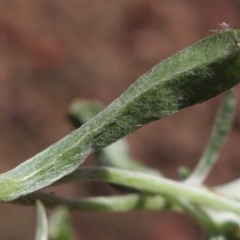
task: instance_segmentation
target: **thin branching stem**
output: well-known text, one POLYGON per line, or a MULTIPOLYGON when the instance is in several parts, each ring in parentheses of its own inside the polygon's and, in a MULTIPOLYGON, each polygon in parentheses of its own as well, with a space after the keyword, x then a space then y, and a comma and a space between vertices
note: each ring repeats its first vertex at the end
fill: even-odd
POLYGON ((77 180, 98 180, 133 188, 147 193, 164 195, 164 197, 174 198, 178 197, 179 198, 186 199, 193 203, 204 205, 214 208, 225 210, 239 214, 240 214, 240 203, 226 198, 209 191, 209 190, 202 188, 198 188, 189 186, 182 183, 167 179, 143 173, 139 173, 134 171, 122 170, 117 169, 108 167, 99 167, 96 166, 92 167, 83 167, 75 171, 54 184, 60 184, 65 182, 69 182, 77 180))
POLYGON ((47 208, 52 208, 61 205, 65 205, 69 210, 74 211, 93 211, 116 212, 124 212, 136 210, 161 210, 166 209, 170 210, 172 208, 170 203, 168 203, 160 196, 155 196, 147 194, 130 194, 122 196, 95 197, 90 197, 75 199, 64 198, 50 194, 40 192, 36 192, 20 198, 11 203, 23 205, 34 206, 38 198, 47 208))

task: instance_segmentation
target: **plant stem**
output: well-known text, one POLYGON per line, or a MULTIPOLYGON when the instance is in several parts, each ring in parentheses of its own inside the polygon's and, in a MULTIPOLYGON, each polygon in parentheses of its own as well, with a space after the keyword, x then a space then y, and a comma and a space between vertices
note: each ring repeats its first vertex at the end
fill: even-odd
POLYGON ((38 198, 47 208, 51 208, 55 207, 59 205, 65 205, 69 210, 74 211, 80 210, 83 211, 93 211, 116 212, 124 212, 136 210, 153 210, 174 209, 174 206, 167 202, 160 196, 154 196, 146 194, 130 194, 122 196, 98 197, 92 197, 76 199, 69 199, 49 194, 39 192, 35 192, 28 195, 15 200, 10 203, 25 205, 35 205, 38 198))
POLYGON ((113 168, 107 167, 82 167, 55 183, 55 184, 59 184, 76 180, 99 180, 124 186, 133 188, 148 193, 164 195, 164 197, 176 198, 176 197, 189 200, 190 202, 208 206, 214 208, 225 210, 239 214, 240 214, 240 203, 234 201, 213 193, 206 189, 193 187, 175 181, 162 178, 143 173, 139 173, 134 171, 121 170, 113 168))

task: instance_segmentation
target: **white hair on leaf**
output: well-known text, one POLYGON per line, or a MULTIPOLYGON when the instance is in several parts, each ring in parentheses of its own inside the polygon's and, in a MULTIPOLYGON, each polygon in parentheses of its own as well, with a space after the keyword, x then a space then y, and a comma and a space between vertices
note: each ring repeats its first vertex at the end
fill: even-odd
POLYGON ((230 30, 231 28, 230 29, 230 24, 224 22, 220 24, 219 24, 222 28, 224 30, 230 30))

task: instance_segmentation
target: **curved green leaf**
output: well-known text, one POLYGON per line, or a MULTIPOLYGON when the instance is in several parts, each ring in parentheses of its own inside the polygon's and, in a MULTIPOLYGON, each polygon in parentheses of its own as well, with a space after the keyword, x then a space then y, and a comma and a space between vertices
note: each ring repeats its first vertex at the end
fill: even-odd
MULTIPOLYGON (((141 162, 137 161, 131 157, 129 148, 128 143, 126 138, 123 138, 105 148, 98 151, 96 155, 98 164, 100 165, 114 167, 124 169, 140 171, 149 173, 161 176, 160 172, 147 166, 141 162)), ((69 117, 74 126, 79 127, 88 121, 89 121, 105 108, 99 101, 89 101, 80 99, 76 99, 71 103, 69 111, 69 117)))
POLYGON ((36 240, 47 240, 48 238, 48 225, 46 213, 45 209, 41 202, 38 199, 36 203, 37 205, 37 225, 36 240))
POLYGON ((4 173, 0 175, 0 201, 10 201, 24 195, 49 185, 59 179, 75 170, 86 158, 90 153, 103 148, 118 140, 127 134, 132 132, 150 122, 170 115, 178 111, 183 108, 205 101, 230 88, 237 84, 240 80, 240 48, 238 42, 240 35, 240 31, 236 30, 226 30, 215 35, 208 37, 192 46, 176 54, 162 62, 140 78, 124 93, 107 108, 90 121, 74 132, 9 172, 4 173))

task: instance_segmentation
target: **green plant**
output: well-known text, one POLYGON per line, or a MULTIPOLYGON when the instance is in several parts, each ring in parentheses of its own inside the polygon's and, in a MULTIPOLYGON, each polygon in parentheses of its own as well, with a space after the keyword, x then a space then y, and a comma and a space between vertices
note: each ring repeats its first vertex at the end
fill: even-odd
MULTIPOLYGON (((70 117, 75 126, 80 128, 42 152, 10 171, 0 175, 0 201, 29 205, 35 205, 38 199, 47 207, 53 207, 60 204, 64 204, 71 210, 118 211, 131 211, 136 209, 177 211, 191 214, 202 226, 207 232, 210 239, 240 239, 240 211, 239 194, 229 189, 236 189, 238 181, 210 189, 202 184, 207 177, 217 159, 219 151, 224 142, 232 126, 236 102, 234 91, 229 89, 236 85, 240 80, 240 31, 228 29, 206 38, 192 46, 183 50, 162 62, 140 78, 121 96, 105 109, 97 102, 75 101, 70 109, 70 117), (159 172, 136 161, 130 156, 126 140, 121 138, 150 122, 170 115, 182 109, 207 100, 221 93, 228 90, 219 112, 208 144, 196 168, 192 173, 183 168, 179 171, 183 181, 179 182, 167 179, 159 172), (36 191, 50 185, 61 184, 76 180, 97 180, 109 182, 123 191, 126 195, 107 197, 99 197, 79 199, 67 199, 36 191), (88 155, 95 152, 100 166, 84 167, 78 168, 88 155)), ((38 201, 38 224, 37 239, 48 239, 46 215, 43 206, 38 201)), ((52 239, 73 239, 70 228, 66 227, 66 238, 62 234, 52 239)), ((60 220, 67 226, 66 220, 60 220)), ((50 222, 50 228, 54 224, 50 222)))
POLYGON ((47 217, 47 215, 45 210, 44 207, 40 201, 37 201, 37 225, 36 240, 44 240, 48 239, 48 235, 52 240, 73 240, 75 239, 71 228, 70 219, 68 211, 65 206, 60 206, 54 211, 49 220, 48 222, 47 217))

